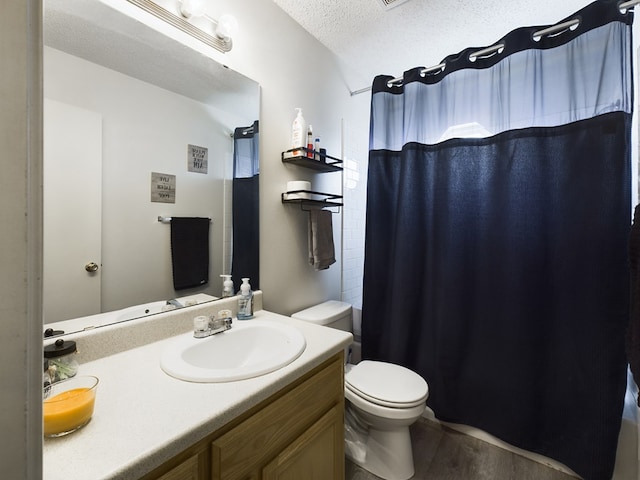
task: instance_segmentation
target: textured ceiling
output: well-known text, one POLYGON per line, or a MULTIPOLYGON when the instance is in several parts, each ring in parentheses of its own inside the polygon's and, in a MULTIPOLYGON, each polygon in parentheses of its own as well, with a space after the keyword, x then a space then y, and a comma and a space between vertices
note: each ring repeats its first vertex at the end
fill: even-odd
MULTIPOLYGON (((588 4, 590 0, 409 0, 390 8, 384 8, 382 0, 254 0, 272 1, 336 55, 342 64, 347 85, 352 91, 370 86, 374 77, 379 74, 398 76, 412 67, 437 65, 446 56, 469 47, 485 47, 493 44, 510 31, 521 26, 547 26, 558 22, 588 4)), ((213 69, 221 73, 218 80, 233 91, 235 83, 202 55, 191 55, 190 49, 160 37, 153 31, 111 9, 98 0, 45 0, 45 44, 122 71, 138 64, 138 71, 126 73, 210 103, 211 86, 207 84, 208 70, 213 69), (184 62, 199 67, 189 74, 184 62), (97 53, 101 58, 91 58, 97 53), (183 75, 172 74, 183 71, 183 75)))
POLYGON ((483 47, 490 46, 510 31, 521 26, 544 26, 556 23, 587 5, 591 0, 411 0, 389 9, 383 7, 381 0, 273 0, 277 5, 336 55, 349 69, 347 80, 352 91, 370 85, 375 75, 382 74, 401 76, 404 71, 417 66, 429 66, 438 64, 446 56, 469 47, 483 47))

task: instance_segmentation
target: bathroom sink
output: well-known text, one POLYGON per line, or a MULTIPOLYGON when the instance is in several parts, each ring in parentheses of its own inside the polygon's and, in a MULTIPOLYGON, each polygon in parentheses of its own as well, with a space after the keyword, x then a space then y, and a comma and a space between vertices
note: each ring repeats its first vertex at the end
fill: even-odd
POLYGON ((231 330, 200 339, 194 338, 192 333, 182 335, 169 344, 161 355, 161 368, 169 375, 178 379, 194 382, 227 382, 255 377, 272 372, 289 364, 302 354, 306 346, 306 340, 299 330, 289 325, 263 320, 252 320, 240 321, 234 320, 231 330))

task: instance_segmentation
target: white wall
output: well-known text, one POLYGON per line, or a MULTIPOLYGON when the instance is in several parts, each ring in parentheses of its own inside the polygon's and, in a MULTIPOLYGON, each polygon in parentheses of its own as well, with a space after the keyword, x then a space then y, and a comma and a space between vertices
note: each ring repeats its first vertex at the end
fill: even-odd
POLYGON ((217 15, 227 12, 237 17, 240 28, 234 39, 234 49, 223 58, 225 64, 259 82, 261 86, 260 148, 261 160, 260 206, 261 280, 265 308, 286 315, 318 302, 341 298, 341 214, 334 215, 334 237, 338 261, 327 270, 316 273, 308 263, 307 246, 307 214, 297 207, 282 204, 280 195, 289 180, 312 180, 312 187, 337 194, 341 191, 340 174, 313 174, 297 167, 285 165, 281 162, 280 153, 290 147, 291 125, 295 115, 294 108, 301 107, 306 121, 311 124, 330 155, 341 156, 341 120, 350 116, 351 98, 336 63, 335 57, 270 1, 240 0, 222 0, 216 3, 217 15))
POLYGON ((344 181, 344 189, 345 205, 343 217, 343 254, 344 258, 343 269, 343 283, 342 300, 353 305, 353 322, 356 341, 360 340, 363 285, 364 251, 368 156, 368 144, 370 93, 366 93, 351 98, 352 111, 360 114, 345 122, 344 131, 344 158, 345 162, 344 181))
MULTIPOLYGON (((178 297, 173 287, 170 248, 170 226, 157 221, 157 216, 194 216, 211 218, 209 283, 205 288, 191 289, 187 293, 199 292, 219 296, 221 283, 218 275, 231 272, 222 248, 228 248, 225 212, 224 179, 231 177, 230 167, 233 153, 233 141, 229 134, 236 127, 249 125, 256 119, 242 118, 232 112, 226 112, 51 48, 44 49, 44 96, 98 113, 103 117, 103 139, 102 280, 102 312, 137 304, 178 297), (150 202, 150 172, 176 174, 176 200, 174 204, 150 202), (207 147, 209 155, 207 174, 187 172, 187 144, 207 147)), ((45 318, 45 322, 58 321, 67 318, 45 318)))
POLYGON ((3 478, 28 479, 38 478, 41 469, 42 435, 42 363, 40 275, 42 271, 40 202, 41 198, 41 146, 42 132, 40 126, 42 102, 40 93, 41 83, 40 53, 41 33, 41 11, 39 2, 32 0, 7 0, 0 7, 0 84, 0 160, 2 171, 0 178, 0 317, 4 346, 0 352, 0 360, 3 366, 0 373, 0 406, 0 423, 4 437, 0 454, 0 463, 3 478))

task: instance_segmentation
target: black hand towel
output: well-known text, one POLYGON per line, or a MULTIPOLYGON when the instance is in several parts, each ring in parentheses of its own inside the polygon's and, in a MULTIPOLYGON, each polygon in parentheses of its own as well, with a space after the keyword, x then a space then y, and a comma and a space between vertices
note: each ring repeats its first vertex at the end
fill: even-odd
POLYGON ((171 248, 174 289, 178 290, 200 286, 208 283, 209 261, 209 232, 210 218, 180 217, 171 217, 171 248))

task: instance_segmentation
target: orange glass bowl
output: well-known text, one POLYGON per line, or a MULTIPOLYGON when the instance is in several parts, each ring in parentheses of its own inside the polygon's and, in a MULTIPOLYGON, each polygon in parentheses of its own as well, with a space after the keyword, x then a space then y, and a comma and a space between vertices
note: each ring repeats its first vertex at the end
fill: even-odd
POLYGON ((73 432, 81 428, 91 420, 93 413, 98 382, 98 378, 93 376, 76 376, 69 379, 52 384, 50 393, 43 403, 44 431, 44 437, 59 437, 73 432))

